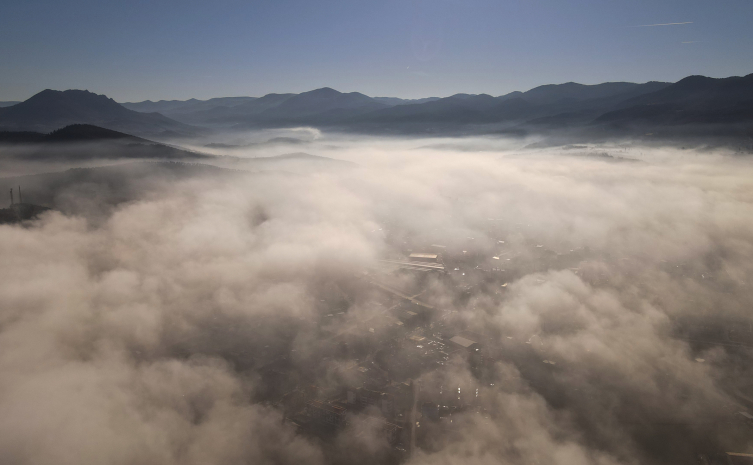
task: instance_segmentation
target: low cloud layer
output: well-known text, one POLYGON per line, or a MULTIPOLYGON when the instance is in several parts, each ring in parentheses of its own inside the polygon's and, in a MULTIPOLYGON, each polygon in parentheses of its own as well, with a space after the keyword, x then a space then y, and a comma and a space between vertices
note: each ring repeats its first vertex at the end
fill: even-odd
MULTIPOLYGON (((753 163, 724 154, 668 148, 615 147, 520 149, 503 140, 353 140, 324 136, 306 143, 306 152, 357 163, 347 167, 304 164, 302 169, 183 177, 139 192, 91 219, 89 207, 48 212, 35 222, 0 227, 0 455, 5 463, 66 464, 343 463, 403 460, 413 463, 517 463, 598 464, 685 463, 700 454, 751 447, 745 427, 734 415, 753 406, 748 378, 753 265, 753 163), (318 390, 322 398, 353 383, 352 363, 368 360, 395 367, 414 345, 387 350, 379 345, 393 336, 374 281, 415 295, 433 309, 424 333, 471 334, 483 345, 485 362, 478 367, 459 356, 420 370, 411 379, 427 400, 472 395, 474 399, 441 422, 418 421, 413 446, 396 459, 383 432, 371 422, 375 412, 355 413, 337 437, 327 440, 300 432, 267 376, 269 365, 285 360, 287 383, 318 390), (381 261, 434 246, 444 246, 445 275, 388 272, 381 261)), ((258 156, 268 148, 231 148, 234 156, 258 156)), ((91 203, 70 193, 66 205, 91 203)))

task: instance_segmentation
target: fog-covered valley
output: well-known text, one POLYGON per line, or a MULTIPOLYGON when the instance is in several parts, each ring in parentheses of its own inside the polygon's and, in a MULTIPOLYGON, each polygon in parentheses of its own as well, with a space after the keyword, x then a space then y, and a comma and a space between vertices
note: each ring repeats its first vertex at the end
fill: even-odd
POLYGON ((23 202, 51 208, 31 218, 0 225, 0 303, 0 454, 7 463, 149 464, 260 463, 553 463, 564 464, 713 463, 727 451, 750 452, 753 387, 750 376, 753 255, 753 161, 729 149, 652 145, 637 141, 551 146, 533 138, 389 138, 330 133, 308 128, 221 133, 167 142, 173 158, 130 140, 116 157, 101 140, 84 150, 56 141, 34 150, 89 154, 40 161, 11 144, 4 146, 0 162, 14 170, 0 181, 5 193, 22 188, 23 202))

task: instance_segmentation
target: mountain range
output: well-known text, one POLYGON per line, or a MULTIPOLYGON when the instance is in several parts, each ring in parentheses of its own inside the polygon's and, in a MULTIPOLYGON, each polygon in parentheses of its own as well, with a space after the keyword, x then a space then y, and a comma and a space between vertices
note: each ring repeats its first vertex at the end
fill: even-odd
MULTIPOLYGON (((141 112, 158 112, 166 116, 189 123, 213 123, 231 121, 235 118, 242 118, 249 115, 254 115, 283 104, 288 99, 297 95, 292 93, 286 94, 268 94, 261 98, 253 97, 224 97, 205 100, 192 99, 183 101, 175 100, 168 101, 162 100, 155 102, 148 100, 140 102, 126 102, 121 104, 126 108, 141 112)), ((364 98, 371 99, 368 103, 376 108, 381 108, 377 104, 381 104, 385 107, 392 106, 423 103, 439 99, 438 97, 433 97, 418 99, 404 99, 392 97, 378 97, 370 98, 358 93, 352 93, 357 94, 356 99, 367 102, 364 98)), ((326 100, 329 93, 332 100, 339 100, 347 106, 352 103, 341 97, 330 88, 316 89, 313 93, 305 93, 288 105, 293 106, 308 98, 326 100)), ((339 105, 335 102, 325 102, 325 105, 339 105)), ((10 104, 18 102, 0 102, 0 107, 5 103, 10 104)), ((310 105, 314 102, 309 102, 302 105, 310 105)))
POLYGON ((573 83, 542 86, 526 92, 515 92, 497 97, 484 94, 458 94, 444 98, 435 97, 413 100, 384 97, 370 97, 358 92, 342 93, 330 88, 322 88, 298 94, 269 94, 259 98, 212 99, 207 101, 161 102, 157 105, 153 102, 125 103, 126 107, 136 110, 158 110, 177 120, 195 125, 248 127, 304 124, 318 126, 343 126, 371 130, 390 125, 404 126, 440 123, 461 124, 483 124, 504 121, 520 121, 570 110, 601 109, 629 98, 658 90, 671 84, 651 82, 646 84, 608 83, 591 86, 573 83))
POLYGON ((571 83, 540 86, 525 92, 514 92, 497 97, 485 94, 457 94, 449 97, 412 100, 384 97, 370 97, 359 92, 342 93, 330 88, 323 88, 297 94, 270 94, 260 97, 232 97, 203 100, 144 102, 118 104, 111 99, 85 91, 44 91, 23 102, 0 108, 0 129, 52 129, 73 123, 88 123, 133 134, 176 135, 196 134, 204 128, 223 128, 240 129, 297 126, 310 126, 333 130, 371 133, 458 134, 502 133, 517 134, 546 133, 563 130, 591 135, 631 136, 648 132, 678 134, 684 131, 749 137, 753 132, 753 74, 747 76, 718 79, 699 76, 690 76, 675 83, 657 82, 642 83, 612 82, 594 85, 571 83))
POLYGON ((620 103, 615 109, 599 117, 596 122, 633 124, 638 121, 643 124, 678 124, 699 123, 703 124, 749 122, 753 119, 753 73, 744 77, 733 77, 722 79, 715 79, 702 76, 691 76, 661 90, 647 95, 637 96, 620 103))
POLYGON ((56 91, 47 89, 22 102, 10 106, 0 107, 0 130, 11 131, 32 131, 49 132, 73 124, 88 124, 131 134, 150 136, 167 135, 191 135, 199 133, 200 129, 171 119, 159 113, 134 111, 124 107, 108 97, 83 90, 56 91))

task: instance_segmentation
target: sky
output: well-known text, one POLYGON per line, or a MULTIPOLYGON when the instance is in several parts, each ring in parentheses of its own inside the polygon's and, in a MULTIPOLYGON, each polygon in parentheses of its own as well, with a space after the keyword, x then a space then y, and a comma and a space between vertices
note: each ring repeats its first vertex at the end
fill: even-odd
POLYGON ((86 89, 122 101, 254 96, 275 92, 301 92, 327 86, 345 92, 358 91, 368 95, 413 98, 451 95, 459 92, 498 95, 551 83, 576 82, 591 84, 609 81, 675 81, 692 74, 720 77, 753 73, 753 3, 749 0, 571 0, 332 0, 182 1, 6 0, 0 3, 0 101, 23 100, 44 89, 86 89))

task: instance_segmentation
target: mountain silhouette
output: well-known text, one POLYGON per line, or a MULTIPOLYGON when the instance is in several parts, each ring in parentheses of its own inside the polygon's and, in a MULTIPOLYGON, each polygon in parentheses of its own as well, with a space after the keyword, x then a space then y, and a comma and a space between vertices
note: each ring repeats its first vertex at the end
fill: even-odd
POLYGON ((180 121, 192 124, 209 124, 207 125, 234 123, 252 118, 266 110, 276 107, 290 98, 296 95, 291 93, 285 94, 277 94, 273 93, 233 106, 217 106, 207 109, 183 113, 173 115, 180 121))
POLYGON ((42 143, 49 144, 65 142, 79 142, 113 140, 126 140, 136 143, 146 143, 155 144, 152 141, 120 132, 92 125, 84 124, 73 124, 46 134, 42 133, 27 131, 22 132, 0 131, 0 143, 42 143))
POLYGON ((364 126, 378 127, 405 124, 420 126, 424 124, 489 124, 503 122, 520 122, 535 118, 549 117, 562 113, 576 111, 582 120, 592 119, 623 100, 661 89, 670 84, 655 82, 643 84, 615 82, 592 85, 570 83, 540 86, 525 92, 514 92, 497 97, 485 94, 457 94, 444 98, 430 98, 411 100, 387 97, 373 98, 357 92, 345 93, 326 87, 299 94, 269 94, 259 98, 221 98, 206 100, 143 102, 125 105, 141 110, 163 109, 171 116, 183 122, 194 124, 239 124, 239 127, 305 124, 345 127, 364 126))
POLYGON ((143 113, 127 109, 108 97, 83 90, 56 91, 47 89, 18 104, 0 109, 0 129, 11 130, 28 130, 46 132, 74 124, 89 124, 138 135, 157 135, 167 132, 185 135, 197 133, 197 129, 166 117, 158 113, 143 113))
POLYGON ((392 106, 410 104, 417 104, 424 103, 440 99, 437 97, 431 97, 415 99, 405 99, 394 97, 373 97, 377 102, 392 106))
MULTIPOLYGON (((190 124, 210 124, 237 123, 254 119, 256 115, 276 107, 299 94, 272 94, 258 97, 223 97, 204 100, 191 99, 182 101, 176 100, 169 101, 161 100, 157 102, 149 101, 122 103, 123 107, 142 112, 159 112, 173 119, 190 124)), ((440 99, 433 97, 418 99, 404 99, 392 97, 368 97, 362 94, 349 97, 341 97, 345 94, 326 88, 313 91, 293 102, 290 106, 305 109, 318 97, 324 97, 320 99, 322 106, 312 111, 296 114, 296 109, 280 109, 279 113, 271 112, 266 117, 282 118, 297 118, 314 113, 325 113, 331 111, 350 112, 355 109, 362 109, 370 107, 377 109, 392 106, 424 103, 440 99), (377 107, 374 103, 383 104, 377 107)))
POLYGON ((326 113, 338 110, 352 112, 366 112, 387 107, 387 105, 358 92, 342 93, 330 88, 321 88, 292 96, 274 107, 266 110, 259 115, 263 118, 278 119, 296 119, 313 115, 326 113))
POLYGON ((607 112, 595 119, 594 124, 605 124, 614 128, 625 127, 642 127, 654 125, 725 124, 738 124, 753 123, 753 74, 742 77, 733 77, 717 79, 701 76, 691 76, 656 92, 625 100, 615 110, 607 112))
POLYGON ((46 140, 52 142, 66 142, 89 141, 118 140, 126 139, 134 142, 151 143, 151 141, 120 132, 92 125, 84 124, 74 124, 54 131, 46 135, 46 140))
POLYGON ((399 129, 399 125, 411 124, 416 129, 430 125, 441 124, 443 129, 453 125, 481 124, 485 125, 498 124, 508 125, 543 118, 549 118, 567 113, 565 120, 572 118, 582 122, 587 122, 607 111, 623 100, 662 89, 670 84, 651 82, 646 84, 624 83, 608 83, 596 85, 587 85, 572 83, 541 86, 525 92, 515 92, 496 97, 485 94, 459 94, 420 104, 411 104, 392 107, 368 113, 353 121, 367 129, 399 129))
POLYGON ((358 92, 345 93, 326 87, 298 94, 268 94, 262 97, 227 97, 204 100, 142 102, 125 104, 129 109, 103 96, 84 91, 43 91, 26 101, 0 109, 0 128, 46 132, 73 123, 86 123, 131 134, 155 137, 169 133, 186 134, 198 129, 193 125, 242 129, 306 125, 326 129, 379 134, 403 133, 408 134, 526 134, 576 130, 589 134, 628 135, 658 131, 662 128, 686 126, 705 126, 691 131, 745 135, 753 134, 753 74, 748 76, 717 79, 701 76, 690 76, 676 83, 652 82, 642 83, 616 82, 588 85, 571 82, 539 86, 524 92, 513 92, 499 96, 460 93, 448 97, 411 100, 388 97, 373 98, 358 92), (156 109, 166 111, 180 122, 157 113, 144 113, 156 109))
POLYGON ((170 160, 181 159, 206 159, 214 158, 210 155, 192 152, 120 132, 85 124, 77 124, 64 127, 47 134, 35 132, 18 132, 0 131, 0 161, 9 160, 44 161, 77 161, 89 159, 166 159, 170 160))
POLYGON ((222 97, 205 100, 191 99, 183 101, 177 100, 162 100, 155 102, 148 100, 140 102, 132 102, 120 103, 124 107, 135 111, 144 112, 158 112, 164 115, 172 118, 174 117, 209 110, 216 108, 232 108, 242 104, 247 103, 257 99, 254 97, 222 97))
POLYGON ((417 123, 468 123, 481 122, 487 119, 485 112, 500 103, 495 98, 485 94, 479 95, 457 94, 452 96, 420 104, 414 104, 395 106, 363 115, 358 121, 364 122, 388 124, 417 123))
POLYGON ((659 90, 671 84, 670 83, 652 82, 640 84, 625 82, 611 82, 593 85, 585 85, 572 82, 561 84, 542 85, 525 92, 515 92, 499 97, 503 100, 520 98, 532 104, 541 105, 548 105, 565 102, 571 102, 617 97, 624 99, 659 90))

